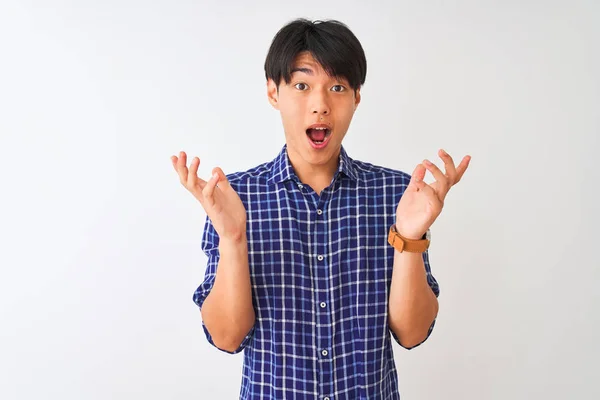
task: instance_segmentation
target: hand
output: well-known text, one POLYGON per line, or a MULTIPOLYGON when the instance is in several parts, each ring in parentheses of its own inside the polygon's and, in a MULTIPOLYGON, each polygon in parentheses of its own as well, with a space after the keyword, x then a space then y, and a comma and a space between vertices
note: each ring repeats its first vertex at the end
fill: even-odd
POLYGON ((469 164, 471 157, 466 155, 456 168, 453 159, 443 150, 439 150, 439 156, 444 162, 446 172, 445 174, 434 164, 425 159, 422 164, 418 164, 413 173, 409 184, 402 195, 396 210, 396 230, 403 236, 409 239, 419 239, 423 236, 440 214, 444 204, 444 200, 451 187, 460 181, 469 164), (430 185, 426 184, 423 180, 427 170, 431 172, 436 181, 430 185))
POLYGON ((200 162, 199 157, 194 157, 190 165, 189 172, 186 163, 187 156, 185 152, 180 152, 180 157, 175 156, 171 156, 171 160, 174 168, 178 174, 181 182, 201 204, 211 220, 216 231, 221 239, 230 239, 235 241, 241 239, 246 231, 246 210, 239 196, 231 186, 222 170, 217 167, 212 170, 213 176, 207 181, 198 177, 197 173, 200 162))

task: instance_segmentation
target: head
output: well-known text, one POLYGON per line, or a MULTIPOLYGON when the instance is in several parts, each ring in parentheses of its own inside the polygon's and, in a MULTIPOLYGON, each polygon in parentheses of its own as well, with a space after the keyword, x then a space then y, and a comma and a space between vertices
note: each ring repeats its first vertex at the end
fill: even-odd
POLYGON ((291 160, 309 167, 315 167, 336 164, 342 141, 348 129, 354 113, 360 102, 360 90, 365 81, 366 73, 366 59, 361 44, 347 26, 337 21, 319 21, 313 22, 303 19, 298 19, 284 26, 275 36, 268 52, 265 63, 268 99, 272 106, 280 112, 283 124, 288 152, 291 160))

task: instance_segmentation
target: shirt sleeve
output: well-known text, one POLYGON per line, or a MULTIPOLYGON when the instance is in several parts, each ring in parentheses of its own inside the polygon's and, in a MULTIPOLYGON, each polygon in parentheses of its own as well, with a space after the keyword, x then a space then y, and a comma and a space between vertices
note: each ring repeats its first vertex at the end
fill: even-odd
MULTIPOLYGON (((205 300, 212 289, 215 281, 217 267, 220 259, 219 247, 219 237, 210 219, 207 216, 202 239, 202 249, 208 259, 207 266, 205 273, 204 279, 198 288, 194 291, 193 298, 194 303, 201 309, 205 300)), ((222 349, 216 346, 209 331, 202 320, 202 327, 208 342, 216 348, 224 352, 231 354, 236 354, 242 351, 248 344, 252 338, 254 333, 254 325, 250 330, 238 348, 232 352, 222 349)))
MULTIPOLYGON (((423 254, 424 266, 425 266, 427 281, 431 289, 437 298, 439 297, 440 291, 438 283, 434 276, 432 275, 430 266, 429 257, 429 252, 427 249, 423 254)), ((391 334, 395 341, 401 346, 409 350, 414 348, 422 344, 428 339, 432 332, 436 322, 436 319, 434 319, 429 327, 428 332, 424 340, 417 344, 411 347, 407 347, 401 344, 398 338, 392 329, 390 329, 391 334)))

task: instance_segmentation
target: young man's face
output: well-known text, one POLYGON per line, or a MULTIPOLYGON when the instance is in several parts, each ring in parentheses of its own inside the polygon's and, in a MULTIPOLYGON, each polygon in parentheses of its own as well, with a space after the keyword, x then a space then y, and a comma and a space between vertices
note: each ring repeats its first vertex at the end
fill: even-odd
POLYGON ((279 91, 271 79, 268 83, 268 96, 272 106, 280 111, 286 138, 287 147, 291 158, 307 167, 330 166, 337 161, 342 141, 347 131, 356 108, 360 101, 360 91, 355 92, 345 79, 337 79, 328 75, 310 53, 304 52, 297 57, 292 70, 291 82, 287 85, 283 79, 279 86, 279 91))

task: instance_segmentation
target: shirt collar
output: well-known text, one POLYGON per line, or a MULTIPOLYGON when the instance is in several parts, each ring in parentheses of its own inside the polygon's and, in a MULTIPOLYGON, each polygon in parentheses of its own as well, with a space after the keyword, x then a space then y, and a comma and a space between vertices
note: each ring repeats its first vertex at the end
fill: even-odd
MULTIPOLYGON (((294 171, 289 159, 287 151, 287 144, 285 144, 276 158, 272 162, 272 167, 268 181, 268 183, 280 183, 289 180, 293 180, 300 181, 294 171)), ((358 181, 358 174, 354 162, 347 154, 343 146, 341 146, 341 151, 340 151, 338 172, 342 173, 354 181, 358 181)))

